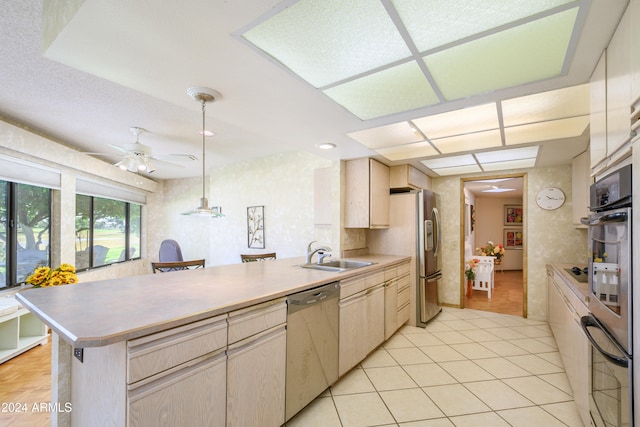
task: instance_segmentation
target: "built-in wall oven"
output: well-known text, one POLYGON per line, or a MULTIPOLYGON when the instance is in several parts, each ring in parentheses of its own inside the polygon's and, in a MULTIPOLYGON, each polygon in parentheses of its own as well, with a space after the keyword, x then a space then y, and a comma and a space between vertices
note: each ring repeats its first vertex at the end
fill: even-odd
POLYGON ((593 423, 597 426, 633 426, 632 315, 632 245, 631 164, 609 174, 592 185, 590 191, 590 217, 584 221, 588 224, 589 258, 588 274, 590 315, 581 319, 583 330, 592 344, 590 408, 593 423))

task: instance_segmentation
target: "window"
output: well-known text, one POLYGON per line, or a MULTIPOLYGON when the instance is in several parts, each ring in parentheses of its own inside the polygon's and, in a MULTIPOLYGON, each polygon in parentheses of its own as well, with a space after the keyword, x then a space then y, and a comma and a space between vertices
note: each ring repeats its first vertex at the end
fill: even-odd
POLYGON ((117 200, 77 194, 76 201, 76 269, 81 270, 107 265, 140 257, 141 206, 117 200))
POLYGON ((15 286, 23 283, 36 267, 50 265, 50 229, 51 207, 51 189, 42 187, 0 180, 0 288, 15 286))

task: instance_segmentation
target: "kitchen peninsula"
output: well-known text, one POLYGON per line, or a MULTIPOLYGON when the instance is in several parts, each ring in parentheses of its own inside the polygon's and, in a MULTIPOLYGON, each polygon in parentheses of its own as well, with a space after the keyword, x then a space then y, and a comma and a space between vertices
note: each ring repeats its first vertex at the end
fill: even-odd
MULTIPOLYGON (((399 290, 397 280, 400 275, 408 273, 409 257, 371 255, 357 258, 375 264, 338 273, 300 268, 304 258, 281 259, 274 261, 228 265, 190 271, 145 275, 52 288, 24 290, 16 298, 53 330, 52 381, 52 401, 72 404, 70 413, 52 414, 52 425, 233 425, 260 421, 262 425, 280 425, 284 423, 284 373, 286 334, 286 296, 333 282, 348 283, 351 290, 382 286, 393 285, 399 290)), ((400 307, 400 298, 393 298, 393 313, 400 307)), ((394 325, 396 329, 407 320, 403 320, 394 325)), ((382 312, 383 323, 389 313, 382 312)))

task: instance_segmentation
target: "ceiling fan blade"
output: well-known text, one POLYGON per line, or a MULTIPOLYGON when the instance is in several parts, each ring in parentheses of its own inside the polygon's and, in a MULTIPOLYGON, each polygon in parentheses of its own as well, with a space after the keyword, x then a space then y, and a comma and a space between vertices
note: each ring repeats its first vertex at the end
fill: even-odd
POLYGON ((183 160, 187 160, 194 161, 198 159, 196 156, 189 154, 165 154, 163 155, 154 155, 150 156, 154 159, 158 159, 160 160, 164 159, 183 160))
POLYGON ((171 162, 165 161, 155 158, 153 158, 153 161, 154 165, 161 166, 163 165, 168 166, 184 168, 185 166, 180 164, 171 162))
POLYGON ((121 147, 116 145, 110 144, 106 144, 113 148, 121 152, 125 153, 129 153, 129 150, 128 150, 123 147, 121 147))

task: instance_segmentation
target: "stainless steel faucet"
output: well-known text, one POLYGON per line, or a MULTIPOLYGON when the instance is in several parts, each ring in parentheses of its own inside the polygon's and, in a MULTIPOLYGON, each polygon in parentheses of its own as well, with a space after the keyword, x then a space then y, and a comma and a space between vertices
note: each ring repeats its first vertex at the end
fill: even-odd
POLYGON ((318 264, 321 264, 324 258, 331 256, 330 252, 333 250, 327 246, 320 246, 312 250, 312 245, 317 241, 313 241, 308 244, 306 256, 306 264, 310 264, 312 258, 315 253, 318 253, 318 264))

